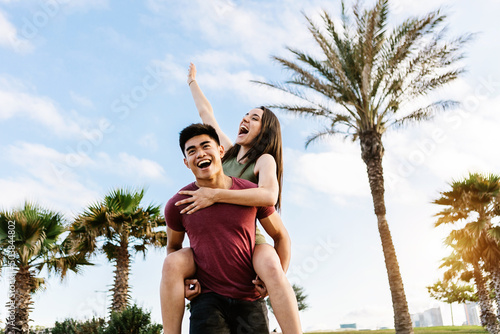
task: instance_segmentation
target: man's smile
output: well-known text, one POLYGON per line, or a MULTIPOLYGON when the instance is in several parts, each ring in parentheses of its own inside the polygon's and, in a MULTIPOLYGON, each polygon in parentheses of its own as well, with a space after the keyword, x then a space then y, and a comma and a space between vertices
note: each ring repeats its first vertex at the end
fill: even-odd
POLYGON ((209 167, 211 165, 212 161, 208 159, 204 159, 202 160, 197 163, 197 167, 201 169, 205 169, 209 167))

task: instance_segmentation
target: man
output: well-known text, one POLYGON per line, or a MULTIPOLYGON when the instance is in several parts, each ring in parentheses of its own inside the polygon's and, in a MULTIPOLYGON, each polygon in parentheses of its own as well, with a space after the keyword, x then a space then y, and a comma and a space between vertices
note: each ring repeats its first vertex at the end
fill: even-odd
MULTIPOLYGON (((266 231, 273 239, 281 262, 288 264, 290 257, 290 241, 279 215, 275 212, 274 207, 261 208, 218 203, 189 215, 181 215, 182 206, 176 207, 175 203, 185 197, 177 194, 166 204, 165 211, 168 239, 167 251, 169 255, 182 250, 182 243, 187 232, 197 269, 196 276, 202 288, 201 294, 191 302, 190 333, 269 333, 266 305, 252 282, 256 275, 252 266, 252 254, 255 243, 255 218, 257 217, 266 231)), ((223 172, 221 159, 224 153, 215 129, 209 125, 201 124, 194 124, 181 131, 179 141, 185 157, 184 163, 194 174, 196 181, 182 190, 194 190, 200 187, 231 189, 245 189, 257 186, 248 181, 227 176, 223 172)))

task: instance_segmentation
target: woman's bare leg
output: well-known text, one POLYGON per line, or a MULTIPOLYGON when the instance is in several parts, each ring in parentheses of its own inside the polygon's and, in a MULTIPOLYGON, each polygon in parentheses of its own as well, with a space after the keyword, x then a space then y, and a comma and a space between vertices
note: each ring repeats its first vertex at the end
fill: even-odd
POLYGON ((192 249, 190 248, 182 248, 182 249, 168 255, 164 261, 162 272, 162 277, 160 285, 160 294, 162 318, 164 334, 181 334, 182 319, 184 314, 185 303, 184 299, 184 280, 195 275, 196 269, 192 249))
POLYGON ((273 247, 268 244, 258 244, 255 248, 253 256, 253 266, 260 279, 265 283, 273 309, 276 318, 279 324, 283 334, 295 334, 302 333, 296 297, 294 292, 282 268, 278 255, 273 247))

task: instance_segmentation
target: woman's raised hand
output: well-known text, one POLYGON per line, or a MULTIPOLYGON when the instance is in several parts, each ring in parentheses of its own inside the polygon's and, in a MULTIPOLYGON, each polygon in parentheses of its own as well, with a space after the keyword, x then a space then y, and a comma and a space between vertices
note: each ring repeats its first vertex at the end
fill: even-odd
POLYGON ((194 64, 192 63, 190 63, 189 70, 188 69, 187 83, 190 85, 194 80, 195 82, 196 76, 196 68, 194 64))

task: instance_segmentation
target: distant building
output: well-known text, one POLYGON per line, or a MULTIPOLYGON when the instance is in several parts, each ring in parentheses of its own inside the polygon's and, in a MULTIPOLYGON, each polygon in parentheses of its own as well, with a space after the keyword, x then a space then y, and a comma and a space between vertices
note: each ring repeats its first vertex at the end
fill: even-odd
POLYGON ((340 324, 340 328, 343 329, 356 329, 357 327, 356 323, 352 323, 350 324, 340 324))
POLYGON ((443 326, 441 311, 439 307, 435 307, 437 308, 432 308, 425 311, 424 312, 411 315, 412 322, 414 327, 424 327, 439 326, 443 326))
POLYGON ((464 305, 466 319, 465 324, 468 325, 476 325, 480 326, 480 322, 478 310, 477 303, 473 302, 466 302, 464 305))

